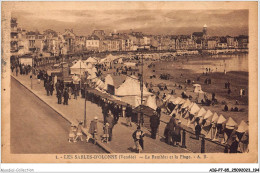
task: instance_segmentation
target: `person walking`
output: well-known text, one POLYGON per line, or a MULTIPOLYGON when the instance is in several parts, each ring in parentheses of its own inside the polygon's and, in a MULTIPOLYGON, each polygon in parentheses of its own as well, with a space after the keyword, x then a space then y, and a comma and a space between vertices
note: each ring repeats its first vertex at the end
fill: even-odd
POLYGON ((106 122, 106 118, 108 115, 109 107, 107 101, 105 100, 103 106, 102 107, 103 121, 104 119, 103 123, 105 126, 106 122))
POLYGON ((69 135, 69 139, 68 140, 70 143, 73 142, 76 135, 75 136, 76 129, 75 125, 71 124, 69 135))
POLYGON ((47 94, 48 97, 50 94, 50 90, 49 81, 46 81, 45 83, 45 87, 47 94))
POLYGON ((155 112, 150 118, 150 123, 151 133, 151 137, 152 139, 156 139, 157 130, 158 130, 160 120, 158 114, 155 112))
POLYGON ((104 134, 102 136, 102 140, 100 141, 108 143, 109 141, 108 142, 109 138, 109 123, 106 123, 103 128, 103 132, 104 134))
POLYGON ((111 110, 110 111, 109 109, 108 114, 106 118, 106 123, 110 124, 109 125, 108 132, 109 130, 109 141, 113 140, 112 139, 112 131, 115 124, 114 122, 114 118, 113 118, 111 110))
POLYGON ((54 87, 53 82, 51 80, 49 87, 51 97, 53 95, 54 87))
POLYGON ((68 101, 69 97, 68 89, 66 87, 65 90, 63 94, 64 100, 63 104, 66 105, 68 105, 68 101))
POLYGON ((172 143, 176 143, 174 141, 174 130, 176 125, 176 121, 175 116, 177 115, 173 114, 170 120, 167 124, 164 132, 165 140, 166 143, 170 145, 171 143, 172 140, 172 143))
POLYGON ((136 131, 132 134, 133 140, 134 138, 135 148, 139 154, 144 148, 144 142, 143 137, 144 139, 144 134, 140 127, 141 126, 138 126, 136 131))
POLYGON ((131 120, 132 114, 132 109, 129 104, 127 104, 126 109, 125 113, 126 111, 126 122, 127 126, 133 127, 132 126, 131 120))
POLYGON ((83 141, 83 137, 82 130, 83 127, 82 126, 83 122, 81 122, 83 121, 79 122, 77 129, 76 137, 75 138, 73 142, 77 142, 77 141, 79 137, 81 141, 83 141))
POLYGON ((182 128, 181 125, 181 121, 179 120, 175 127, 174 131, 174 135, 175 143, 174 145, 178 146, 179 144, 180 141, 181 143, 181 132, 182 128))
POLYGON ((98 133, 97 122, 98 122, 98 118, 96 117, 93 118, 95 119, 91 121, 89 129, 89 134, 87 135, 86 142, 89 142, 90 137, 91 138, 95 141, 97 133, 98 133))
POLYGON ((199 140, 199 137, 201 133, 201 127, 198 120, 196 122, 195 131, 195 135, 197 140, 199 140))
POLYGON ((58 104, 61 104, 62 100, 62 93, 61 89, 58 89, 57 92, 58 104))

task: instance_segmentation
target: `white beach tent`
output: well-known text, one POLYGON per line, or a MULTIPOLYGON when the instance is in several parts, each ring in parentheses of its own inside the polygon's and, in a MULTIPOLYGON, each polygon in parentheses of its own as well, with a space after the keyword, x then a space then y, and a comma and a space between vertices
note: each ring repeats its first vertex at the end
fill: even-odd
POLYGON ((207 111, 202 107, 195 116, 196 117, 200 117, 198 118, 203 119, 203 117, 206 113, 207 111))
MULTIPOLYGON (((140 83, 140 82, 137 77, 133 76, 129 77, 127 77, 124 83, 121 84, 117 90, 116 88, 115 95, 120 96, 141 96, 140 83)), ((149 92, 148 91, 147 89, 144 84, 143 89, 143 96, 148 96, 153 94, 149 92)))
POLYGON ((200 84, 193 84, 194 90, 192 90, 196 93, 202 92, 202 89, 200 84))
POLYGON ((164 97, 163 102, 167 102, 168 101, 171 99, 175 99, 175 97, 173 95, 167 94, 165 98, 164 97))
POLYGON ((190 114, 195 115, 200 109, 200 107, 195 103, 194 103, 190 110, 190 114))
POLYGON ((211 125, 211 121, 213 116, 213 113, 209 110, 207 110, 207 111, 203 118, 205 121, 205 122, 204 126, 208 126, 211 125))
POLYGON ((98 63, 98 60, 92 57, 89 57, 86 61, 85 59, 85 63, 89 63, 94 64, 98 63))
POLYGON ((221 114, 218 119, 217 122, 217 124, 222 124, 226 122, 226 118, 221 114))
POLYGON ((229 129, 235 129, 235 126, 236 128, 238 124, 232 119, 234 118, 229 117, 226 123, 226 128, 229 129))
POLYGON ((85 63, 80 60, 78 60, 75 64, 70 67, 71 73, 72 74, 79 74, 83 75, 86 69, 88 68, 85 63))
POLYGON ((104 58, 100 60, 100 63, 109 63, 119 58, 119 57, 114 56, 111 54, 108 55, 104 58))
POLYGON ((189 117, 190 111, 192 107, 195 103, 193 102, 186 108, 186 112, 183 114, 185 114, 184 118, 187 119, 189 117))
POLYGON ((105 87, 105 85, 103 81, 99 79, 96 81, 96 87, 100 89, 101 90, 103 90, 105 87))
POLYGON ((189 113, 194 116, 192 118, 191 120, 189 117, 188 121, 187 126, 192 128, 194 131, 195 125, 194 126, 195 118, 196 113, 198 113, 200 109, 200 108, 195 102, 191 108, 189 113))
POLYGON ((105 78, 105 88, 103 89, 107 90, 108 86, 108 84, 114 86, 114 81, 111 75, 109 73, 105 78))
POLYGON ((182 104, 186 101, 185 100, 179 97, 178 97, 171 102, 176 105, 181 104, 182 104))
POLYGON ((146 99, 145 105, 155 110, 157 109, 156 96, 154 95, 150 95, 149 97, 148 95, 147 101, 146 99))
POLYGON ((248 131, 248 124, 246 124, 244 120, 242 120, 238 127, 238 129, 236 131, 240 133, 244 133, 244 132, 248 131))
POLYGON ((92 79, 97 78, 96 73, 97 71, 95 67, 94 67, 90 69, 86 69, 87 73, 88 71, 88 75, 87 79, 92 79))
POLYGON ((191 104, 193 103, 188 99, 183 103, 184 104, 180 107, 182 108, 186 108, 191 104))

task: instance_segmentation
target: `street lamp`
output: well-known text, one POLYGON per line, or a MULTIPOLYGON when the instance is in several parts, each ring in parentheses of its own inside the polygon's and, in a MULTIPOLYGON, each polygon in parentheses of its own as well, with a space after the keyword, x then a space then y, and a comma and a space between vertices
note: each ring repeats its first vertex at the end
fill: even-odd
POLYGON ((138 124, 140 127, 141 121, 142 112, 141 111, 143 103, 143 53, 141 56, 141 61, 142 59, 141 64, 141 77, 140 84, 141 96, 141 100, 140 113, 138 117, 138 124))
POLYGON ((87 99, 86 92, 87 94, 86 90, 86 86, 85 88, 85 92, 84 90, 85 94, 85 98, 84 105, 84 128, 87 128, 87 124, 86 113, 86 100, 87 102, 86 97, 87 99))

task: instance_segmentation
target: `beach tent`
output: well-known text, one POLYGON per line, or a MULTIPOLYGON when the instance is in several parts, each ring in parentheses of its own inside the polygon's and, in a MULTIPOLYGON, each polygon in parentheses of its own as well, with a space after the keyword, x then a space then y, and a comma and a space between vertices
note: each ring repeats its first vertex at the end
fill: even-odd
POLYGON ((104 58, 100 60, 100 63, 109 63, 119 58, 119 57, 114 56, 111 54, 108 55, 104 58))
POLYGON ((85 59, 85 63, 89 64, 88 63, 94 64, 98 63, 98 60, 92 57, 89 57, 86 61, 85 59))
POLYGON ((166 102, 170 100, 171 99, 175 99, 175 97, 173 95, 167 94, 163 101, 166 102))
MULTIPOLYGON (((116 88, 115 95, 120 96, 141 96, 140 83, 140 82, 137 77, 133 76, 129 77, 127 77, 124 83, 121 84, 117 90, 116 88)), ((143 96, 148 96, 153 94, 149 92, 148 91, 145 85, 143 87, 143 96)))
POLYGON ((190 114, 195 115, 200 109, 200 107, 195 103, 194 103, 190 110, 190 114))
POLYGON ((172 96, 168 98, 168 102, 172 102, 173 103, 177 98, 173 96, 172 96))
POLYGON ((218 120, 219 117, 217 113, 215 112, 213 115, 212 120, 211 118, 211 123, 215 123, 216 124, 218 120))
POLYGON ((187 124, 187 126, 192 128, 192 130, 194 125, 195 119, 194 115, 200 110, 200 107, 195 103, 194 103, 189 112, 189 116, 187 124))
POLYGON ((217 124, 224 124, 222 123, 226 122, 226 118, 221 114, 218 119, 217 122, 217 124))
POLYGON ((78 60, 75 64, 70 67, 71 73, 72 74, 79 74, 83 75, 86 69, 88 69, 88 68, 85 63, 80 60, 78 60))
POLYGON ((184 112, 183 116, 185 119, 189 117, 190 112, 189 112, 194 104, 196 103, 192 102, 186 109, 186 112, 184 112))
POLYGON ((200 119, 203 119, 203 117, 206 113, 206 110, 202 107, 199 111, 195 116, 196 117, 200 117, 200 119))
POLYGON ((181 108, 186 108, 191 104, 193 103, 188 99, 182 104, 181 108))
POLYGON ((86 69, 86 70, 88 74, 87 79, 92 79, 97 78, 96 73, 97 71, 95 67, 94 67, 90 69, 86 69))
POLYGON ((100 89, 101 90, 103 90, 105 87, 105 85, 103 81, 99 79, 96 81, 96 87, 100 89))
POLYGON ((229 117, 226 123, 226 128, 229 129, 235 129, 233 128, 237 127, 238 124, 230 117, 229 117))
POLYGON ((196 93, 202 92, 202 89, 200 84, 193 84, 194 90, 192 90, 196 93))
POLYGON ((203 126, 207 126, 211 125, 212 117, 213 117, 213 113, 209 110, 208 109, 205 115, 204 115, 203 120, 201 118, 202 121, 200 122, 201 124, 202 122, 203 126), (203 123, 203 122, 204 119, 205 123, 203 123))
POLYGON ((158 109, 157 108, 156 97, 155 95, 152 95, 148 96, 148 97, 144 105, 145 105, 153 109, 154 110, 158 109))
POLYGON ((171 102, 176 105, 178 104, 182 104, 186 101, 185 100, 179 97, 178 97, 171 102))
POLYGON ((114 86, 114 81, 111 75, 109 73, 105 78, 105 88, 103 89, 107 90, 109 84, 110 85, 114 86))
POLYGON ((245 121, 242 120, 238 127, 238 129, 236 131, 240 133, 244 133, 244 132, 248 131, 248 126, 245 122, 245 121))

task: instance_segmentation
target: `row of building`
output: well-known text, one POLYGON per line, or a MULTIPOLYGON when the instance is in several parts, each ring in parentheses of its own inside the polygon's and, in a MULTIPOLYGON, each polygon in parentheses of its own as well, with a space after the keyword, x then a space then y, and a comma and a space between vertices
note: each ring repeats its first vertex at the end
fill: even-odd
POLYGON ((14 55, 20 55, 28 53, 33 53, 48 54, 52 56, 56 56, 85 51, 105 52, 108 51, 126 51, 149 50, 165 50, 169 51, 180 50, 199 50, 230 49, 248 49, 248 36, 243 36, 233 37, 229 36, 223 37, 210 37, 207 32, 207 25, 203 26, 202 32, 195 32, 189 35, 146 35, 141 32, 119 33, 115 32, 107 34, 102 30, 94 30, 92 34, 86 37, 84 36, 77 36, 72 29, 66 29, 64 33, 59 33, 51 29, 45 30, 42 34, 38 31, 27 31, 18 27, 17 19, 13 18, 11 20, 11 53, 14 55))

